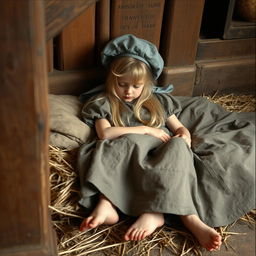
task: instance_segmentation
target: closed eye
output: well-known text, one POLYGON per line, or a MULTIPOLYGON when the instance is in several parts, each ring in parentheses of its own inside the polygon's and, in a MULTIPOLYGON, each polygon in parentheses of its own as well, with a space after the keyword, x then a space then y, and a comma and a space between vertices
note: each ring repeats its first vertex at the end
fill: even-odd
POLYGON ((118 86, 122 87, 126 87, 127 85, 127 84, 122 82, 118 82, 118 86))
POLYGON ((132 86, 137 89, 141 87, 143 84, 137 84, 135 85, 132 86))

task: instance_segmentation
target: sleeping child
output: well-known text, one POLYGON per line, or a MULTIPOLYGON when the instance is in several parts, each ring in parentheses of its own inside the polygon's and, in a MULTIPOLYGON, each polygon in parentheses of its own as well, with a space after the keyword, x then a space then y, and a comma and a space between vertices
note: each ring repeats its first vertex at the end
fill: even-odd
POLYGON ((81 185, 81 197, 80 204, 90 210, 91 214, 83 220, 80 227, 81 231, 97 227, 102 224, 114 225, 119 219, 118 212, 137 217, 136 221, 130 226, 124 235, 124 240, 143 240, 174 215, 179 215, 184 224, 207 250, 212 251, 220 248, 223 237, 213 228, 229 224, 251 210, 255 208, 254 177, 255 166, 254 157, 255 147, 253 114, 247 113, 231 113, 200 97, 174 97, 166 93, 154 91, 156 80, 162 72, 164 63, 155 45, 130 34, 118 37, 107 44, 102 53, 102 62, 108 69, 104 91, 89 99, 85 104, 82 111, 83 121, 96 130, 97 140, 82 146, 79 153, 78 163, 81 185))

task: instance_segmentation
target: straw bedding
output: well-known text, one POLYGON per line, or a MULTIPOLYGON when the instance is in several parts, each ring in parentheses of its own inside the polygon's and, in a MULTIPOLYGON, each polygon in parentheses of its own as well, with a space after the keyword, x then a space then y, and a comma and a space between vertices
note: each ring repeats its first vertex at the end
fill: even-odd
MULTIPOLYGON (((138 242, 124 242, 122 238, 132 220, 124 216, 120 222, 112 226, 101 226, 97 229, 84 232, 79 232, 79 226, 85 214, 77 203, 79 198, 79 182, 76 170, 76 156, 77 150, 65 150, 50 146, 49 150, 50 162, 51 205, 49 206, 52 211, 52 220, 57 236, 58 251, 59 255, 68 256, 75 256, 90 255, 94 256, 107 255, 115 256, 128 255, 163 255, 169 251, 168 255, 202 255, 202 249, 196 240, 182 225, 178 219, 170 226, 164 226, 142 241, 138 242)), ((230 95, 224 95, 204 96, 210 101, 220 104, 229 111, 246 112, 254 112, 256 103, 255 96, 249 95, 241 95, 237 96, 232 94, 230 95)), ((239 235, 239 233, 229 232, 231 226, 222 227, 217 229, 222 235, 225 247, 229 247, 228 242, 228 238, 232 235, 239 235)), ((255 225, 256 210, 251 212, 239 220, 244 221, 250 225, 255 225)))

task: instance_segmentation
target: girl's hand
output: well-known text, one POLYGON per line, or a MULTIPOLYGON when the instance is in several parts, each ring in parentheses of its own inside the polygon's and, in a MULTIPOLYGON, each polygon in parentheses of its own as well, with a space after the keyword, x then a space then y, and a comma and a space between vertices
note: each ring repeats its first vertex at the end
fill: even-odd
POLYGON ((170 140, 171 138, 171 136, 163 130, 158 128, 148 127, 146 127, 146 132, 145 134, 153 136, 159 139, 163 142, 166 142, 170 140))
POLYGON ((188 137, 187 135, 183 134, 177 134, 171 138, 177 138, 178 137, 183 138, 190 148, 191 148, 191 140, 190 136, 188 137))

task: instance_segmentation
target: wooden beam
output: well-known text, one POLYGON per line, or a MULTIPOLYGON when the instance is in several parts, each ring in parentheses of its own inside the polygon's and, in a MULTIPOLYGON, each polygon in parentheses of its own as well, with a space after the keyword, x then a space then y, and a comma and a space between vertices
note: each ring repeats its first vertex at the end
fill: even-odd
POLYGON ((196 59, 199 61, 200 60, 227 58, 234 58, 244 56, 251 56, 255 55, 256 51, 255 47, 256 43, 256 39, 254 38, 249 38, 247 39, 236 39, 232 40, 210 39, 205 39, 199 40, 196 59))
POLYGON ((54 94, 67 94, 78 95, 95 87, 96 86, 101 84, 105 82, 105 78, 106 74, 105 69, 101 68, 92 68, 94 69, 89 69, 81 71, 82 70, 68 71, 61 71, 55 70, 49 74, 49 93, 54 94))
POLYGON ((0 15, 1 19, 0 26, 0 79, 1 83, 0 106, 0 124, 1 128, 0 137, 0 170, 1 174, 0 185, 0 256, 18 256, 33 255, 38 256, 57 255, 56 248, 56 242, 52 231, 50 214, 48 206, 50 202, 48 149, 49 124, 48 117, 48 92, 44 27, 44 9, 42 0, 24 0, 20 1, 14 0, 0 1, 0 15))
POLYGON ((217 92, 220 94, 236 93, 239 94, 255 94, 255 58, 251 57, 246 58, 238 58, 234 59, 230 58, 229 59, 212 61, 197 62, 197 71, 196 80, 193 93, 193 96, 201 95, 205 94, 212 95, 217 92))
POLYGON ((54 37, 60 33, 62 29, 66 26, 75 18, 79 15, 86 9, 93 4, 94 4, 99 0, 74 0, 70 1, 56 0, 45 0, 45 9, 46 31, 46 39, 48 40, 54 37))

